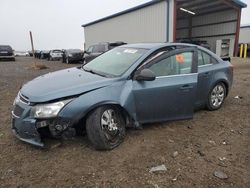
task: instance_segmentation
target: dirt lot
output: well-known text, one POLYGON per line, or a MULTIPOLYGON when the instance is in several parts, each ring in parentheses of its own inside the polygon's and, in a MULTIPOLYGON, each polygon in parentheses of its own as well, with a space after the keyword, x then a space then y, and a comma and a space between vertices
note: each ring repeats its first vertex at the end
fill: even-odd
POLYGON ((242 187, 250 187, 250 69, 250 59, 247 63, 234 58, 235 72, 235 79, 233 88, 222 109, 215 112, 202 111, 196 112, 193 120, 171 122, 144 126, 144 130, 128 130, 125 142, 119 147, 112 151, 102 152, 93 150, 85 137, 78 137, 73 140, 64 142, 56 148, 55 141, 49 141, 50 149, 40 149, 21 142, 12 135, 10 115, 13 101, 21 85, 39 75, 77 65, 66 65, 59 62, 43 62, 50 68, 45 70, 35 70, 29 69, 32 59, 19 57, 16 62, 0 62, 0 187, 18 187, 22 188, 31 187, 242 187), (149 173, 150 168, 163 164, 167 167, 167 172, 149 173), (222 180, 213 175, 215 170, 219 170, 227 174, 228 179, 222 180), (242 99, 234 99, 238 95, 242 96, 242 99), (178 155, 173 157, 174 151, 178 151, 178 155))

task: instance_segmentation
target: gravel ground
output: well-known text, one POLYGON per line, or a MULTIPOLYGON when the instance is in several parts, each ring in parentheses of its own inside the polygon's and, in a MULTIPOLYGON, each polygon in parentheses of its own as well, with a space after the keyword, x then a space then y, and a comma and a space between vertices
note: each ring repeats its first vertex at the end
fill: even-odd
POLYGON ((77 65, 67 65, 57 61, 53 62, 39 61, 50 68, 43 70, 31 70, 32 58, 19 58, 14 62, 0 62, 0 187, 18 187, 22 188, 33 187, 132 187, 250 187, 250 114, 250 67, 250 60, 233 59, 235 71, 234 85, 222 109, 214 112, 202 111, 196 112, 193 120, 178 121, 158 124, 145 125, 143 130, 128 130, 125 142, 117 148, 111 151, 95 151, 90 145, 86 137, 77 137, 73 140, 61 142, 48 139, 49 149, 40 149, 21 142, 14 137, 11 131, 11 120, 10 115, 13 101, 21 85, 26 82, 45 73, 77 65), (150 173, 150 168, 164 164, 168 170, 162 172, 150 173), (214 176, 214 171, 222 171, 229 177, 223 180, 214 176), (239 94, 243 99, 234 99, 239 94))

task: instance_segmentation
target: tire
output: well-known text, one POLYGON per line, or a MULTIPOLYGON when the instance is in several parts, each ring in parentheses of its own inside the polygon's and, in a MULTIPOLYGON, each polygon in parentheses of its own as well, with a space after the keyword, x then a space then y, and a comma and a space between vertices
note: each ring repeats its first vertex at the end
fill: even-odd
POLYGON ((106 106, 100 107, 94 110, 88 117, 86 121, 86 131, 89 139, 95 149, 100 150, 111 150, 116 147, 120 145, 123 141, 125 137, 125 123, 120 110, 116 107, 108 105, 106 106))
POLYGON ((220 109, 223 104, 226 97, 226 88, 224 84, 223 83, 219 83, 217 84, 210 90, 209 95, 207 101, 207 105, 206 105, 208 110, 212 111, 220 109))

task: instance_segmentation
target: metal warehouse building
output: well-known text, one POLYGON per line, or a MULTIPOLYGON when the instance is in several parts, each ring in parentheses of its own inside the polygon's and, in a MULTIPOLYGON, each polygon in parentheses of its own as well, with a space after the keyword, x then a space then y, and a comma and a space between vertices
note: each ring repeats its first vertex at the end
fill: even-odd
POLYGON ((231 46, 231 52, 228 52, 231 56, 237 53, 238 48, 241 13, 241 9, 247 6, 246 4, 238 0, 159 0, 155 0, 124 11, 83 25, 85 36, 85 46, 88 47, 91 45, 101 42, 110 42, 121 41, 129 43, 150 42, 174 42, 182 40, 204 40, 208 42, 212 51, 216 52, 218 47, 218 40, 222 40, 219 44, 223 44, 223 40, 224 39, 229 41, 228 46, 231 46))
POLYGON ((246 25, 242 25, 240 28, 240 32, 239 43, 246 43, 250 44, 250 24, 246 25))

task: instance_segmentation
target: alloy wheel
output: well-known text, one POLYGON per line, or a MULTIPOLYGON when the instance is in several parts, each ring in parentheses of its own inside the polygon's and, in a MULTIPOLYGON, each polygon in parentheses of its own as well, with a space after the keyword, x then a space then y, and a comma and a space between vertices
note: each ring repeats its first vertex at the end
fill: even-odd
POLYGON ((113 141, 115 141, 117 136, 119 135, 119 127, 117 113, 112 109, 108 109, 104 111, 101 117, 101 125, 102 129, 104 132, 107 139, 112 142, 113 141))
POLYGON ((219 108, 222 104, 224 100, 225 96, 225 90, 223 86, 219 84, 215 86, 211 93, 210 99, 211 103, 212 104, 214 108, 219 108))

